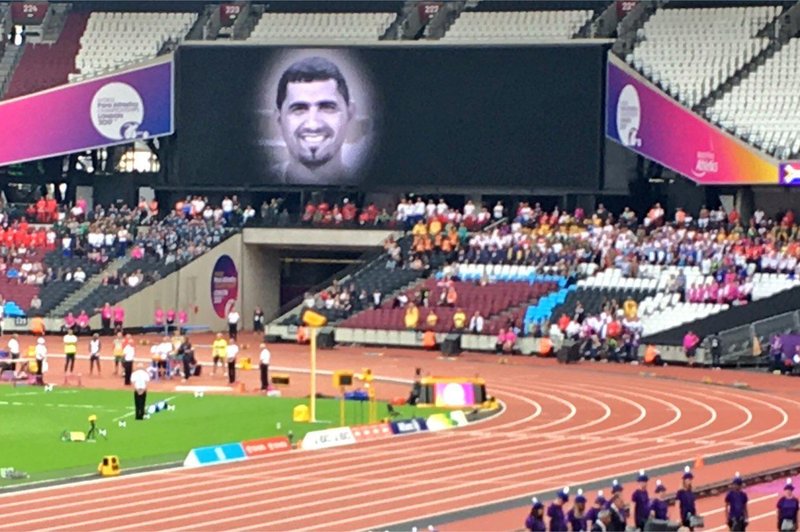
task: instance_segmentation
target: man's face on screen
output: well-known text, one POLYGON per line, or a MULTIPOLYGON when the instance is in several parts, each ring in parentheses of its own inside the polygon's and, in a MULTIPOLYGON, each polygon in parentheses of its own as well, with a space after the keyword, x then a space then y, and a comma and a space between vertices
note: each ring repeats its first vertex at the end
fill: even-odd
POLYGON ((281 130, 291 156, 306 166, 312 168, 321 166, 338 156, 347 133, 347 128, 351 115, 351 111, 337 87, 337 82, 331 78, 327 80, 307 82, 291 82, 287 84, 286 97, 279 112, 279 119, 281 130))

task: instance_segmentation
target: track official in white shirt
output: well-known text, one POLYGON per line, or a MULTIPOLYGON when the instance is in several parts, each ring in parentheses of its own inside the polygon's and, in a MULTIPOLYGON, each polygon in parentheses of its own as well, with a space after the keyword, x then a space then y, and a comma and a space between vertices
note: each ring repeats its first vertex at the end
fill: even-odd
POLYGON ((227 319, 229 330, 229 338, 233 340, 237 340, 238 330, 238 324, 240 320, 240 315, 234 307, 227 315, 227 319))
POLYGON ((226 350, 226 356, 228 368, 228 376, 230 384, 234 384, 236 380, 236 358, 239 352, 239 348, 235 341, 233 340, 228 343, 226 350))
POLYGON ((268 376, 269 366, 271 359, 271 354, 265 343, 261 343, 260 346, 261 350, 259 358, 260 365, 259 366, 260 371, 261 391, 268 391, 268 376))
POLYGON ((150 375, 144 368, 144 364, 140 362, 137 365, 137 369, 132 374, 130 379, 134 387, 135 420, 140 420, 144 419, 148 383, 150 382, 150 375))

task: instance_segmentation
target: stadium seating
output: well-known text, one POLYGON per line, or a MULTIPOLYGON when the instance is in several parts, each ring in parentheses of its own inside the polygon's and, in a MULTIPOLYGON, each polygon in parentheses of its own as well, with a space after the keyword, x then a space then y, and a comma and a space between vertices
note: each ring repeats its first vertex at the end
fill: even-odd
POLYGON ((495 40, 518 39, 539 39, 560 40, 569 39, 592 18, 593 12, 589 10, 560 10, 558 11, 498 11, 494 12, 464 11, 447 31, 443 40, 448 41, 473 41, 477 39, 495 40))
POLYGON ((713 121, 763 150, 781 158, 789 158, 800 153, 800 93, 796 88, 800 83, 800 71, 797 67, 800 63, 800 38, 794 38, 785 45, 756 70, 752 72, 728 93, 716 101, 706 114, 713 121))
POLYGON ((57 41, 54 45, 44 44, 26 44, 24 52, 12 76, 5 99, 9 99, 67 83, 70 75, 74 70, 75 58, 79 48, 79 40, 85 29, 88 17, 88 13, 78 12, 73 12, 68 14, 65 24, 57 41))
POLYGON ((638 43, 631 54, 626 55, 626 60, 646 76, 662 86, 669 93, 685 105, 691 107, 697 104, 745 64, 769 45, 769 39, 757 36, 758 32, 778 15, 781 9, 778 5, 728 8, 660 9, 637 32, 638 43))
POLYGON ((80 49, 75 59, 75 67, 79 74, 73 75, 72 79, 88 75, 92 75, 133 62, 155 57, 166 42, 180 42, 195 22, 197 18, 197 13, 161 13, 95 12, 90 16, 84 33, 80 40, 80 49))
POLYGON ((279 13, 265 12, 249 37, 248 41, 256 43, 282 43, 288 40, 321 40, 327 42, 333 41, 370 40, 376 40, 381 37, 396 18, 395 13, 279 13))

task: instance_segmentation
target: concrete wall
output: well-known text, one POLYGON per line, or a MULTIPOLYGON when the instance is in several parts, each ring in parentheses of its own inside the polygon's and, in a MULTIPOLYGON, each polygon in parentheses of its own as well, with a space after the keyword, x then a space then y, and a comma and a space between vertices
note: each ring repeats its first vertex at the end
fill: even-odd
POLYGON ((159 305, 164 309, 185 309, 189 316, 189 324, 207 326, 214 330, 222 330, 226 328, 226 318, 217 316, 213 307, 211 297, 211 278, 213 267, 221 255, 229 255, 238 269, 239 283, 239 296, 236 306, 244 321, 249 320, 250 316, 242 312, 242 293, 245 287, 242 276, 242 257, 243 253, 242 236, 237 234, 184 267, 154 284, 145 288, 122 302, 126 315, 126 326, 135 327, 152 325, 154 311, 159 305))
POLYGON ((241 300, 242 300, 243 316, 246 320, 245 327, 249 330, 252 326, 252 317, 256 306, 262 306, 267 322, 276 317, 280 308, 280 252, 278 248, 254 245, 244 245, 241 272, 242 285, 243 289, 241 300))
POLYGON ((254 245, 271 246, 283 248, 300 248, 304 247, 333 248, 367 248, 381 246, 388 237, 397 232, 392 230, 344 229, 285 228, 276 229, 256 228, 248 228, 243 231, 245 245, 254 245))

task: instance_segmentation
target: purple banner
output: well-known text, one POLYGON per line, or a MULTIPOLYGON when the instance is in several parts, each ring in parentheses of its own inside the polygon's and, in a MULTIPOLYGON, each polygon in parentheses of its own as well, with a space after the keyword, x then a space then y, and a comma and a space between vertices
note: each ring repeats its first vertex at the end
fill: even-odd
POLYGON ((211 282, 211 293, 212 305, 217 315, 221 318, 226 317, 228 313, 235 305, 238 295, 238 288, 239 282, 238 275, 238 271, 232 258, 227 255, 223 255, 218 258, 212 271, 211 282))
POLYGON ((50 157, 118 144, 130 143, 134 140, 173 134, 173 66, 171 57, 153 64, 91 80, 61 86, 0 103, 0 166, 50 157))
POLYGON ((606 135, 632 150, 675 171, 700 184, 748 185, 752 184, 775 185, 779 183, 778 161, 715 126, 670 97, 610 52, 607 68, 606 135))

